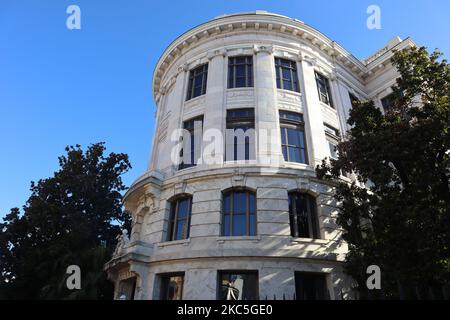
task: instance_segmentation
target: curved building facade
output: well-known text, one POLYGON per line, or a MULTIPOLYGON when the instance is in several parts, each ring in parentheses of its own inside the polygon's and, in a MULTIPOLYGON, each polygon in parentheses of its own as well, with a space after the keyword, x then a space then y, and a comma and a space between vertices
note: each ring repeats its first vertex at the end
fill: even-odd
MULTIPOLYGON (((160 59, 153 74, 153 94, 157 105, 156 128, 148 170, 130 188, 124 198, 126 209, 132 214, 133 224, 131 234, 122 236, 113 258, 105 267, 115 286, 115 298, 124 299, 353 299, 352 282, 343 272, 343 263, 347 249, 335 220, 339 207, 333 198, 333 187, 316 178, 315 167, 325 158, 336 157, 335 146, 348 128, 346 123, 353 100, 373 99, 380 108, 387 108, 390 89, 398 75, 389 61, 394 48, 398 50, 415 44, 410 40, 395 38, 367 60, 358 60, 339 45, 303 22, 267 12, 257 12, 222 16, 191 29, 172 42, 160 59)), ((351 181, 352 176, 341 176, 345 180, 351 181)))

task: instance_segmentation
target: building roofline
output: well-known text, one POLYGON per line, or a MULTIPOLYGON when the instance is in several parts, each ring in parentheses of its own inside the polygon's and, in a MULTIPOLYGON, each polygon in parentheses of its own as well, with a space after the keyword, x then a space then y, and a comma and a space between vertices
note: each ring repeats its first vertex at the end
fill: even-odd
MULTIPOLYGON (((282 33, 284 32, 296 36, 301 36, 303 41, 310 41, 313 45, 317 46, 328 55, 335 55, 351 73, 355 74, 362 79, 362 77, 367 75, 369 65, 381 57, 376 57, 368 61, 375 54, 364 60, 361 60, 357 58, 337 42, 333 40, 315 28, 299 20, 291 18, 286 16, 265 11, 254 11, 221 15, 191 28, 180 35, 171 42, 166 48, 158 60, 153 71, 152 80, 152 89, 154 100, 158 103, 161 84, 161 81, 165 73, 167 66, 180 55, 185 48, 195 44, 198 41, 207 37, 239 29, 238 24, 246 25, 248 23, 258 30, 260 23, 271 26, 268 30, 282 33), (240 17, 248 17, 244 22, 240 17), (275 25, 280 28, 275 30, 275 25), (233 24, 237 25, 236 29, 233 24)), ((389 48, 387 52, 391 51, 393 48, 389 48)), ((405 41, 401 41, 395 47, 405 41)))

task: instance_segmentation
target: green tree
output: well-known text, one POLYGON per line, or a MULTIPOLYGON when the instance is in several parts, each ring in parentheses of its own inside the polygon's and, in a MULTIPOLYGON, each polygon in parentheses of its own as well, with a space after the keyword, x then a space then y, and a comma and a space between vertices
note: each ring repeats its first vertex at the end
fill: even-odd
POLYGON ((31 195, 23 208, 23 215, 18 208, 13 208, 0 225, 0 299, 111 299, 113 290, 102 269, 104 264, 110 257, 115 244, 115 237, 119 234, 122 227, 129 228, 130 224, 129 215, 124 212, 121 201, 122 197, 121 192, 126 189, 120 176, 131 168, 127 155, 112 153, 105 157, 105 143, 98 143, 89 146, 84 153, 79 145, 66 148, 67 155, 59 157, 60 168, 52 177, 31 183, 31 195), (66 270, 69 265, 78 265, 81 269, 81 290, 67 290, 66 285, 66 270))
POLYGON ((351 128, 347 133, 346 139, 338 145, 338 160, 325 160, 316 169, 319 178, 332 181, 336 188, 335 198, 342 204, 337 222, 343 229, 343 237, 348 242, 349 250, 346 260, 346 270, 356 281, 362 297, 399 298, 437 298, 445 295, 444 288, 450 284, 450 111, 449 103, 450 85, 450 69, 448 63, 437 50, 430 55, 424 47, 397 51, 391 61, 400 73, 393 95, 394 107, 384 114, 370 101, 362 102, 352 108, 348 122, 351 128), (373 264, 380 266, 382 274, 382 290, 375 293, 366 291, 366 267, 373 264), (339 179, 341 171, 354 173, 358 182, 346 183, 339 179))

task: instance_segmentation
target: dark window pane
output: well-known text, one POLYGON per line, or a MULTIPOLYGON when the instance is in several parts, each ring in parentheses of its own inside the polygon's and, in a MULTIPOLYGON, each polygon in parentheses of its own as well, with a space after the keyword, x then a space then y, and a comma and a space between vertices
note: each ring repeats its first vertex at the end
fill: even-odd
POLYGON ((224 215, 223 224, 224 222, 223 229, 223 236, 231 236, 231 216, 227 214, 224 215))
POLYGON ((233 217, 233 236, 243 236, 247 235, 246 226, 247 226, 246 221, 246 217, 245 213, 243 214, 234 214, 233 217))
POLYGON ((282 150, 283 156, 285 161, 288 161, 289 160, 287 154, 287 146, 282 146, 282 150))
POLYGON ((246 83, 245 77, 237 77, 236 80, 236 86, 237 88, 241 87, 245 87, 246 83))
POLYGON ((255 195, 253 193, 249 193, 249 211, 250 213, 254 213, 256 212, 255 209, 255 195))
POLYGON ((161 288, 160 293, 161 291, 160 299, 163 300, 181 300, 182 298, 184 276, 180 275, 178 276, 162 276, 161 279, 161 288))
POLYGON ((188 214, 189 206, 189 199, 184 199, 179 202, 178 213, 178 219, 186 218, 187 217, 189 213, 188 214))
POLYGON ((282 69, 282 76, 283 80, 287 80, 291 81, 291 73, 290 69, 282 69))
POLYGON ((224 208, 223 206, 224 213, 228 213, 232 212, 230 210, 230 193, 229 193, 224 196, 224 208))
POLYGON ((174 240, 188 239, 187 238, 187 222, 184 218, 183 220, 179 220, 177 221, 176 232, 174 240))
POLYGON ((300 273, 295 273, 296 298, 299 300, 324 300, 328 299, 328 296, 326 283, 326 279, 325 275, 318 274, 300 273))
POLYGON ((298 130, 299 137, 300 141, 299 139, 299 144, 301 148, 305 148, 305 142, 304 131, 302 130, 298 130))
POLYGON ((300 137, 299 130, 294 129, 290 128, 288 130, 287 128, 288 136, 288 143, 289 145, 300 146, 301 142, 300 141, 300 137))
POLYGON ((295 237, 314 238, 319 238, 319 231, 317 218, 317 210, 314 197, 308 194, 294 192, 289 194, 289 209, 291 229, 291 235, 295 237))
POLYGON ((256 215, 254 214, 250 214, 249 217, 249 224, 250 222, 249 231, 249 236, 255 236, 256 234, 256 215))
POLYGON ((293 147, 289 147, 289 161, 291 162, 295 162, 300 163, 301 158, 300 155, 300 150, 297 148, 293 147))
POLYGON ((287 143, 286 138, 286 129, 284 128, 280 128, 281 130, 281 138, 282 144, 286 144, 287 143))
POLYGON ((233 196, 233 210, 235 214, 238 213, 245 213, 246 211, 246 202, 247 194, 243 192, 235 192, 233 196))
POLYGON ((193 97, 196 97, 201 95, 202 89, 201 87, 195 87, 194 90, 193 97))
POLYGON ((238 65, 240 66, 236 66, 236 77, 245 77, 245 65, 238 65))
POLYGON ((291 82, 288 80, 283 80, 283 89, 288 90, 292 90, 291 82))

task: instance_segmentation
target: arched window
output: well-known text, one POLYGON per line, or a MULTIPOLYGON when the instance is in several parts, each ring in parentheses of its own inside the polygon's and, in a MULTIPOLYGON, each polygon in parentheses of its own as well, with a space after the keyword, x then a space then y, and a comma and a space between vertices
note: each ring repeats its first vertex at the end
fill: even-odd
POLYGON ((316 199, 312 196, 306 193, 296 192, 289 192, 289 212, 291 235, 294 237, 308 238, 312 238, 316 239, 320 238, 319 233, 318 219, 316 203, 316 199))
POLYGON ((254 192, 246 190, 231 190, 223 193, 222 223, 222 236, 252 236, 256 235, 256 197, 254 192))
POLYGON ((174 199, 170 204, 170 217, 167 241, 181 240, 189 238, 190 221, 191 213, 192 196, 185 196, 174 199))

